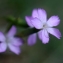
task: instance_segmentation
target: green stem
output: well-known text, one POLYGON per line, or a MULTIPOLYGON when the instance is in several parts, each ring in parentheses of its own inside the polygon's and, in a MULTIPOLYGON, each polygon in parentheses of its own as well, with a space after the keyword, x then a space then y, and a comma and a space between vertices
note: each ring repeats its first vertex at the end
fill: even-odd
POLYGON ((34 28, 29 28, 29 27, 26 22, 22 20, 19 18, 15 18, 11 16, 12 17, 4 17, 6 20, 7 21, 10 23, 11 23, 6 32, 9 30, 12 25, 19 26, 25 28, 25 30, 24 30, 16 35, 16 36, 21 37, 25 37, 31 34, 38 32, 40 30, 38 30, 34 28))
POLYGON ((38 30, 34 28, 26 28, 28 29, 21 31, 23 32, 17 33, 17 35, 15 36, 21 37, 25 37, 31 34, 36 33, 39 31, 40 30, 38 30))

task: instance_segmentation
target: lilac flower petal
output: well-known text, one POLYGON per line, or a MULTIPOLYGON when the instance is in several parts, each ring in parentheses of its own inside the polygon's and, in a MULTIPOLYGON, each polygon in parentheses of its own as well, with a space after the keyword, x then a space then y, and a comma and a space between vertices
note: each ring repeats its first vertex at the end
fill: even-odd
POLYGON ((56 26, 60 23, 60 20, 58 16, 54 16, 50 17, 48 21, 47 20, 47 24, 51 27, 56 26))
POLYGON ((27 23, 30 27, 34 27, 33 26, 31 22, 31 17, 26 16, 25 18, 27 23))
POLYGON ((38 11, 39 10, 35 9, 32 11, 32 17, 34 18, 38 18, 39 20, 38 11))
POLYGON ((45 44, 49 42, 49 35, 47 31, 48 30, 42 30, 38 32, 39 39, 43 41, 41 42, 45 44))
POLYGON ((19 38, 14 38, 10 40, 10 44, 11 43, 16 46, 21 46, 23 44, 21 39, 19 38))
POLYGON ((51 34, 58 38, 59 40, 61 36, 61 35, 60 31, 58 29, 54 28, 48 28, 47 31, 51 34))
POLYGON ((38 11, 39 17, 42 22, 46 22, 47 18, 47 15, 45 10, 43 9, 38 9, 38 11))
POLYGON ((7 34, 7 36, 14 36, 16 33, 16 27, 14 26, 13 25, 7 34))
POLYGON ((9 43, 8 46, 11 51, 18 55, 20 54, 20 48, 17 46, 15 46, 9 43))
POLYGON ((5 52, 7 47, 7 44, 5 42, 1 42, 3 43, 0 43, 0 52, 5 52))
POLYGON ((43 22, 46 22, 47 18, 47 15, 45 10, 43 9, 37 9, 39 10, 35 9, 34 9, 32 13, 32 17, 34 18, 38 18, 39 19, 43 22))
POLYGON ((0 33, 0 41, 5 41, 5 37, 3 33, 1 31, 0 33))
POLYGON ((28 37, 28 45, 32 46, 33 45, 36 43, 36 33, 33 34, 28 37))
POLYGON ((31 20, 33 25, 36 29, 41 29, 43 27, 42 23, 39 19, 35 18, 34 18, 31 20))

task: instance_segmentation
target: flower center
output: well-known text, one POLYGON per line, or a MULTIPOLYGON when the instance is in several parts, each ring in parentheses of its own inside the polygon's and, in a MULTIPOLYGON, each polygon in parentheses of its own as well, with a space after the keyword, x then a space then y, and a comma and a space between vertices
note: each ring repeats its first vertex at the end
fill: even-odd
POLYGON ((0 45, 2 42, 3 41, 0 41, 0 45))
POLYGON ((6 42, 7 44, 11 42, 13 38, 14 37, 6 37, 6 42))
POLYGON ((49 28, 48 27, 48 25, 46 23, 43 25, 43 29, 49 28))

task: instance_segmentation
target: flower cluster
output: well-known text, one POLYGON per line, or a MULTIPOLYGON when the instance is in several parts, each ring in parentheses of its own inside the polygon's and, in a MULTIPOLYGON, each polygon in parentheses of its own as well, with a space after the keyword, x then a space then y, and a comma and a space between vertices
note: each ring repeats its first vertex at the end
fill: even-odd
MULTIPOLYGON (((26 41, 29 43, 26 43, 30 46, 34 45, 36 42, 37 38, 37 33, 38 35, 39 38, 42 42, 43 43, 45 44, 49 42, 49 37, 50 39, 49 34, 49 33, 53 35, 59 39, 60 39, 61 35, 60 31, 56 28, 52 28, 55 26, 59 25, 60 21, 59 17, 57 16, 51 16, 48 20, 47 18, 47 14, 45 10, 43 9, 34 9, 32 13, 32 16, 25 16, 25 19, 30 28, 37 28, 35 29, 40 30, 36 33, 34 33, 28 36, 28 40, 26 41)), ((12 26, 10 30, 9 30, 7 34, 4 35, 1 31, 0 34, 0 52, 5 52, 8 47, 12 52, 13 52, 18 55, 20 52, 20 46, 22 46, 22 39, 18 37, 13 36, 16 34, 16 27, 14 26, 12 26)))

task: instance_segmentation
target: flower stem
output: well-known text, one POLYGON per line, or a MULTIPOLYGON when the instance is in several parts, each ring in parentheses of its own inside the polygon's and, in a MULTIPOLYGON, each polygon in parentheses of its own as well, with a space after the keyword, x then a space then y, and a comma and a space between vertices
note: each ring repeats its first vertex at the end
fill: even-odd
POLYGON ((21 37, 25 37, 31 34, 32 34, 37 32, 40 31, 34 28, 28 28, 26 29, 21 32, 16 34, 15 36, 21 37))

